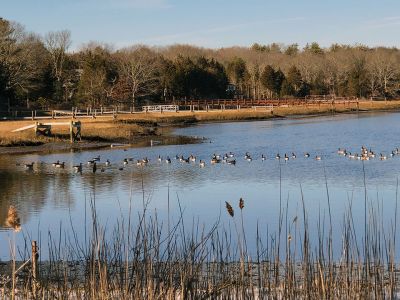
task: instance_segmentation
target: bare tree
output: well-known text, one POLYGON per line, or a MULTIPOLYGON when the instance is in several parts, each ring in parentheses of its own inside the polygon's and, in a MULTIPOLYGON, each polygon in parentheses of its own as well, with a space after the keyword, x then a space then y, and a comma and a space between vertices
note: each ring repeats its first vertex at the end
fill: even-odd
POLYGON ((71 44, 71 36, 70 31, 64 30, 63 31, 49 32, 45 37, 45 44, 50 54, 52 63, 53 71, 54 76, 59 83, 62 79, 65 61, 67 52, 71 44))
MULTIPOLYGON (((5 89, 7 94, 12 90, 20 90, 22 93, 27 95, 27 100, 30 92, 38 88, 39 84, 38 79, 46 66, 46 55, 45 50, 39 38, 33 34, 26 33, 23 27, 17 23, 13 23, 0 19, 0 64, 6 74, 5 89)), ((7 106, 10 111, 10 96, 7 95, 7 106)))
POLYGON ((126 85, 127 90, 128 88, 133 107, 136 103, 137 97, 148 95, 156 91, 159 77, 156 71, 158 63, 154 54, 146 48, 140 47, 141 48, 130 50, 125 50, 119 53, 119 61, 120 75, 123 81, 126 85))

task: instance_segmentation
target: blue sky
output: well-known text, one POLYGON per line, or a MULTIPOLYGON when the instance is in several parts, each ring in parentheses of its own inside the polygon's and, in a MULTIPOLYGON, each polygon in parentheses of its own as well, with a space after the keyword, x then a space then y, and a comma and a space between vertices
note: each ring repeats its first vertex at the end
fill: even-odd
POLYGON ((350 44, 360 43, 372 46, 393 46, 400 47, 400 0, 241 0, 196 0, 48 0, 3 0, 0 13, 1 17, 21 23, 29 30, 43 35, 49 31, 66 29, 71 30, 74 50, 83 44, 92 41, 109 43, 118 48, 134 44, 165 45, 180 43, 216 48, 238 45, 249 46, 255 42, 265 44, 275 42, 287 44, 294 43, 304 45, 308 42, 318 41, 322 46, 328 46, 334 42, 350 44))

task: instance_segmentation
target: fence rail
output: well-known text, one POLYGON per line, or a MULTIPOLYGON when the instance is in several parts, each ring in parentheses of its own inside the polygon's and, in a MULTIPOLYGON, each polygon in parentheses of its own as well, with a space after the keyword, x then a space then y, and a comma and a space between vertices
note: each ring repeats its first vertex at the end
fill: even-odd
POLYGON ((179 106, 177 105, 151 105, 149 106, 142 106, 142 111, 147 112, 161 112, 159 113, 166 112, 175 112, 179 111, 179 106))
POLYGON ((359 102, 358 98, 352 97, 310 96, 305 98, 289 99, 238 99, 186 100, 176 100, 167 105, 151 105, 143 106, 136 111, 134 107, 130 107, 127 111, 117 107, 96 107, 98 108, 88 107, 79 109, 75 107, 69 110, 14 110, 10 112, 0 112, 0 120, 35 120, 91 118, 102 117, 106 118, 109 117, 115 118, 119 115, 128 114, 160 112, 159 113, 167 112, 190 111, 199 111, 226 110, 233 109, 238 110, 243 109, 258 109, 265 108, 272 111, 276 107, 309 106, 318 106, 329 105, 333 107, 340 106, 349 107, 358 106, 359 102))

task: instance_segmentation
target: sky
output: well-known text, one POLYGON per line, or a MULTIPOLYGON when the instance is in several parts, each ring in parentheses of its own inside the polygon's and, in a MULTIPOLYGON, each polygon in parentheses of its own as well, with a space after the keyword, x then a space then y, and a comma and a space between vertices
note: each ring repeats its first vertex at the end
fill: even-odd
POLYGON ((333 43, 350 44, 361 44, 372 46, 400 47, 400 0, 394 0, 220 0, 46 0, 1 0, 0 17, 20 23, 29 31, 44 35, 49 31, 70 30, 72 38, 72 49, 78 49, 87 43, 94 41, 113 45, 116 49, 137 44, 144 44, 152 46, 162 46, 176 44, 189 44, 210 48, 217 48, 235 46, 250 46, 256 42, 262 44, 279 43, 288 44, 297 43, 301 46, 315 41, 326 48, 333 43))

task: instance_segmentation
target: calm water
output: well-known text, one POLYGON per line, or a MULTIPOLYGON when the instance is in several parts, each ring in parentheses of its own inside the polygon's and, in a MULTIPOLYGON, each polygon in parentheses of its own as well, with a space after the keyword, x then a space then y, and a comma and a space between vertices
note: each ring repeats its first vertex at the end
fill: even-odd
MULTIPOLYGON (((126 216, 131 198, 134 217, 143 207, 143 200, 148 203, 148 210, 157 213, 160 220, 165 222, 168 210, 168 192, 169 194, 171 220, 179 219, 179 200, 187 224, 197 220, 207 227, 221 216, 221 226, 229 227, 231 221, 225 210, 225 201, 229 202, 236 208, 240 196, 245 200, 244 215, 248 240, 254 239, 257 221, 263 233, 274 232, 277 228, 280 194, 285 207, 287 201, 289 220, 301 215, 301 188, 303 192, 312 236, 315 240, 317 217, 327 215, 326 182, 328 186, 335 229, 336 244, 340 247, 340 232, 344 211, 352 203, 356 229, 363 233, 364 223, 364 197, 363 164, 365 168, 368 201, 374 206, 381 205, 385 223, 394 218, 397 179, 400 171, 400 156, 383 161, 376 159, 364 162, 344 158, 336 153, 338 147, 344 147, 352 152, 359 152, 362 145, 372 148, 377 154, 381 152, 389 155, 393 149, 400 146, 400 113, 381 113, 269 121, 203 124, 175 130, 177 134, 207 137, 207 142, 201 144, 174 146, 160 146, 136 149, 110 149, 98 151, 55 154, 46 155, 0 156, 0 224, 4 223, 9 205, 16 206, 21 215, 22 233, 17 234, 17 241, 21 247, 23 235, 46 243, 48 230, 56 235, 60 227, 68 233, 72 223, 77 234, 83 237, 85 230, 85 209, 88 210, 90 199, 95 198, 97 211, 102 224, 112 225, 119 216, 126 216), (237 160, 236 166, 224 164, 209 165, 212 153, 221 154, 234 152, 237 160), (107 158, 112 164, 102 172, 92 173, 86 162, 97 155, 101 156, 100 168, 107 158), (206 168, 199 168, 198 164, 184 164, 174 159, 177 154, 187 156, 193 154, 207 163, 206 168), (142 168, 131 162, 121 171, 123 158, 131 157, 138 159, 146 156, 151 159, 149 165, 142 168), (285 154, 297 153, 297 158, 286 163, 275 159, 276 153, 285 154), (33 171, 27 171, 16 163, 27 163, 32 161, 36 163, 33 171), (72 172, 72 166, 84 162, 83 175, 72 172), (172 157, 171 165, 157 162, 158 155, 172 157), (58 160, 66 162, 65 169, 56 169, 50 164, 58 160), (252 155, 253 161, 249 162, 244 159, 246 151, 252 155), (304 152, 309 152, 312 156, 307 159, 303 157, 304 152), (322 161, 314 160, 315 155, 322 155, 322 161), (267 155, 267 161, 261 161, 261 154, 267 155)), ((0 225, 0 260, 9 259, 9 241, 12 237, 11 233, 0 225)))

